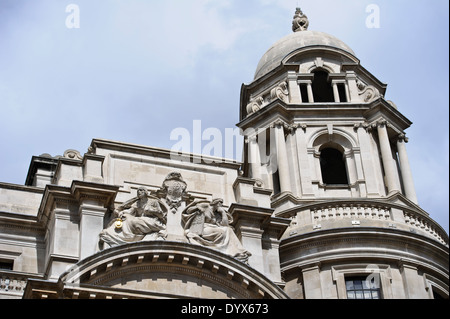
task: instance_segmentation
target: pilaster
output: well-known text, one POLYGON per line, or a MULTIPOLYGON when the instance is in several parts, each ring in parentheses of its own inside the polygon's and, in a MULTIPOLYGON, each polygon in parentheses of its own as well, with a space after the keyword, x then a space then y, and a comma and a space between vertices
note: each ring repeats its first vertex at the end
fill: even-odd
POLYGON ((418 268, 414 265, 400 261, 399 263, 400 271, 402 276, 404 288, 405 296, 408 299, 427 299, 427 294, 425 285, 424 280, 419 280, 420 277, 418 273, 418 268))
POLYGON ((371 154, 371 145, 370 136, 368 135, 367 128, 369 126, 359 123, 355 125, 355 129, 357 133, 360 149, 361 160, 364 173, 367 195, 367 197, 377 197, 380 195, 378 191, 377 181, 375 171, 375 164, 371 154))
POLYGON ((233 223, 231 224, 235 227, 236 234, 241 241, 242 245, 252 254, 248 261, 250 266, 263 273, 265 272, 265 263, 262 245, 262 238, 264 231, 261 226, 268 221, 273 212, 273 209, 237 204, 231 204, 229 211, 233 218, 233 223))
POLYGON ((297 155, 299 170, 299 176, 301 185, 302 197, 313 197, 314 195, 312 186, 311 167, 309 164, 309 160, 307 150, 307 146, 305 134, 306 133, 307 125, 302 123, 295 131, 295 138, 297 146, 297 155))
POLYGON ((302 269, 302 274, 303 278, 305 295, 305 299, 323 299, 322 292, 322 287, 320 277, 320 271, 319 264, 316 264, 309 267, 302 269))
POLYGON ((288 71, 288 83, 289 91, 290 103, 295 104, 299 104, 302 102, 301 97, 300 90, 299 86, 297 82, 297 77, 296 73, 292 71, 288 71))
POLYGON ((239 239, 240 239, 243 245, 252 255, 249 259, 249 265, 262 273, 277 284, 281 285, 282 283, 279 256, 279 252, 280 238, 290 223, 290 219, 276 217, 272 217, 274 209, 238 204, 232 204, 229 210, 233 218, 233 226, 239 239))
POLYGON ((73 181, 71 188, 71 192, 79 204, 80 232, 79 238, 80 256, 80 260, 95 253, 99 250, 98 244, 99 240, 98 236, 104 227, 104 216, 113 203, 115 197, 119 187, 109 185, 92 183, 77 181, 73 181))

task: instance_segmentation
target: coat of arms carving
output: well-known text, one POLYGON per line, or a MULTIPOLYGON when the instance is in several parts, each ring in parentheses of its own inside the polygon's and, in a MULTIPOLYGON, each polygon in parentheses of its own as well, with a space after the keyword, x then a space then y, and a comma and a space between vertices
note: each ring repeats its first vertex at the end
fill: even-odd
POLYGON ((166 194, 166 200, 167 204, 170 208, 172 213, 176 213, 177 209, 181 204, 182 199, 187 187, 187 185, 184 181, 180 173, 176 172, 171 172, 165 179, 163 183, 162 187, 166 194))

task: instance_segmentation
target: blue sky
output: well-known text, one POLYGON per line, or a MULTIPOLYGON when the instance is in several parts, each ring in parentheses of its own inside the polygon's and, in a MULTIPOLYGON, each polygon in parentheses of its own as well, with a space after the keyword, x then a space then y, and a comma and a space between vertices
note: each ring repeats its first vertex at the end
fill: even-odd
POLYGON ((447 0, 373 0, 369 1, 359 0, 154 0, 0 0, 0 147, 1 151, 0 182, 24 184, 31 156, 43 154, 62 155, 66 149, 78 149, 83 155, 94 137, 171 149, 175 142, 170 140, 170 132, 177 127, 192 129, 193 120, 201 120, 202 128, 214 127, 223 130, 234 127, 238 120, 241 83, 251 83, 259 59, 274 42, 291 32, 291 22, 297 4, 310 19, 310 29, 329 33, 342 40, 353 49, 364 67, 389 86, 385 98, 394 101, 402 113, 414 123, 406 132, 410 140, 407 147, 420 205, 449 232, 449 132, 448 128, 449 104, 448 94, 449 76, 449 4, 447 0), (80 29, 66 28, 66 7, 71 3, 80 7, 80 29), (365 7, 375 3, 380 9, 380 28, 367 28, 365 22, 368 14, 365 7))

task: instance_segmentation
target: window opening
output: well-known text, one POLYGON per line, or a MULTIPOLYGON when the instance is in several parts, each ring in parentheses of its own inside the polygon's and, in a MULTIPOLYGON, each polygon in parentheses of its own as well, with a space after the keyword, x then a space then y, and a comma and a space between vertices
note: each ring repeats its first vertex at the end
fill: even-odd
POLYGON ((304 103, 309 103, 312 101, 309 101, 308 93, 307 88, 308 84, 304 83, 301 83, 300 86, 300 91, 303 104, 304 103))
POLYGON ((337 185, 348 184, 348 180, 346 166, 343 158, 343 154, 339 151, 333 148, 326 148, 321 151, 320 158, 321 171, 322 175, 322 180, 324 184, 337 185))
POLYGON ((381 294, 380 280, 376 280, 375 281, 376 277, 372 278, 375 280, 367 280, 367 277, 350 277, 345 280, 346 285, 347 297, 349 299, 382 299, 381 294))
POLYGON ((319 70, 317 71, 313 71, 314 75, 314 78, 312 86, 314 102, 335 102, 332 86, 328 80, 328 73, 324 71, 319 70))
POLYGON ((339 97, 340 102, 348 102, 347 99, 347 97, 345 91, 346 91, 345 84, 343 83, 338 83, 337 85, 339 97))
POLYGON ((0 270, 13 270, 13 261, 7 261, 4 260, 0 261, 0 270))

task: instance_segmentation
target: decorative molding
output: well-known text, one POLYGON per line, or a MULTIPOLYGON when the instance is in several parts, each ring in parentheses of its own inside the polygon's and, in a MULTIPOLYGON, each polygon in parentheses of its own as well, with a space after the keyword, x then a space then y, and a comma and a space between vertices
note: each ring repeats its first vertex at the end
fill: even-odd
MULTIPOLYGON (((60 279, 63 286, 69 288, 75 284, 82 290, 84 285, 107 285, 107 283, 120 278, 133 280, 136 274, 145 273, 171 274, 188 275, 189 279, 204 283, 209 282, 211 288, 217 285, 224 287, 224 291, 235 292, 235 297, 244 298, 254 298, 258 297, 273 298, 287 298, 284 292, 268 279, 254 269, 235 259, 213 249, 185 243, 163 241, 165 242, 139 242, 110 248, 87 258, 62 275, 60 279), (126 266, 121 262, 125 256, 128 260, 126 266)), ((116 288, 109 288, 112 294, 116 292, 116 288)))

